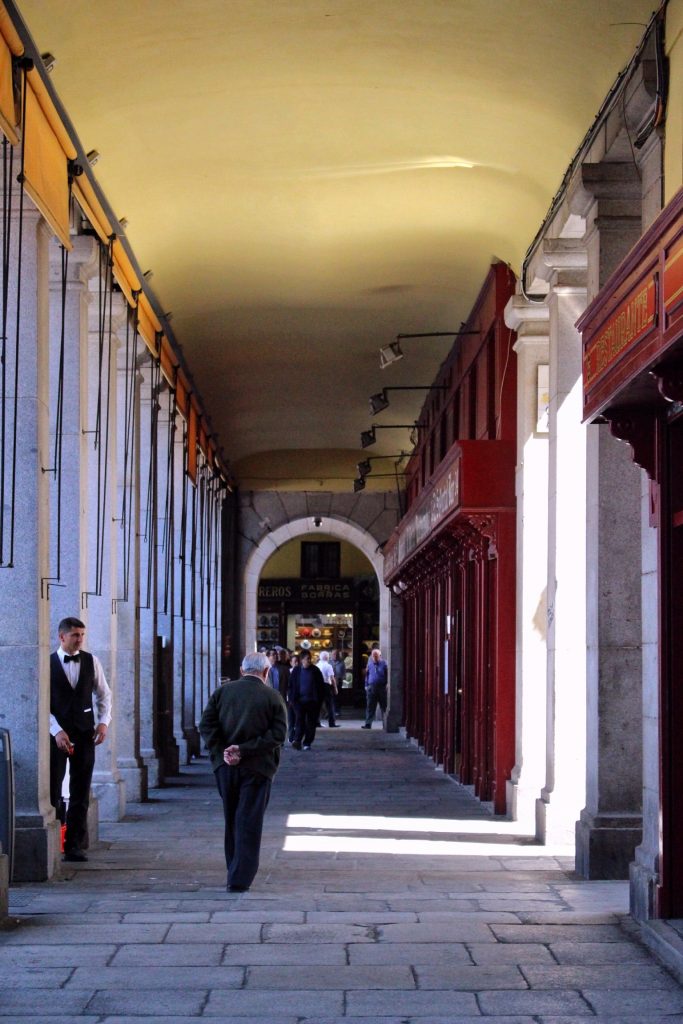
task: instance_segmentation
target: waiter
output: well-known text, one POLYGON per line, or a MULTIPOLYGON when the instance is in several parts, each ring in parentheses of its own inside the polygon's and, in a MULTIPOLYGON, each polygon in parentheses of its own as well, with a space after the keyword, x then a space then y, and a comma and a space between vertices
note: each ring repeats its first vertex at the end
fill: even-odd
POLYGON ((60 647, 50 657, 50 735, 50 783, 51 801, 59 818, 62 805, 61 793, 68 758, 70 771, 64 860, 68 862, 85 862, 88 858, 84 851, 88 845, 87 818, 90 791, 95 759, 95 747, 105 740, 111 717, 111 693, 100 662, 93 654, 82 650, 85 634, 85 624, 77 618, 67 616, 58 625, 60 647))

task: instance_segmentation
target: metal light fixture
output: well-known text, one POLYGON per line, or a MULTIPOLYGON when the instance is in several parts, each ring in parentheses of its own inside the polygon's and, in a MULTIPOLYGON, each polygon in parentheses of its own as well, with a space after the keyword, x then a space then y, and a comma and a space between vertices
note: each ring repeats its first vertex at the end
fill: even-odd
POLYGON ((404 357, 399 341, 397 340, 380 349, 380 368, 383 369, 404 357))
POLYGON ((360 477, 354 480, 353 484, 354 494, 365 489, 365 478, 360 477))
POLYGON ((390 405, 386 393, 386 388, 381 391, 371 396, 369 400, 370 402, 371 415, 375 415, 387 408, 390 405))
POLYGON ((446 332, 433 332, 410 334, 403 333, 397 334, 395 341, 380 349, 380 369, 384 369, 388 366, 402 358, 404 354, 401 347, 400 342, 405 339, 425 338, 448 337, 457 337, 464 335, 481 334, 480 330, 463 330, 464 322, 458 331, 446 332))
POLYGON ((357 464, 357 469, 360 477, 364 477, 371 473, 372 469, 370 458, 365 460, 357 464))
POLYGON ((370 447, 376 443, 376 429, 407 429, 414 431, 419 425, 417 422, 409 424, 373 425, 369 430, 361 431, 361 447, 364 448, 370 447))
POLYGON ((371 415, 375 415, 387 408, 390 404, 387 395, 387 391, 400 390, 447 390, 447 385, 428 385, 424 386, 396 386, 384 388, 379 392, 371 396, 369 400, 370 404, 371 415))
POLYGON ((95 148, 87 152, 86 157, 90 166, 94 166, 100 159, 100 153, 95 148))
POLYGON ((57 62, 57 58, 50 52, 46 52, 41 55, 41 60, 47 73, 51 73, 55 66, 57 62))

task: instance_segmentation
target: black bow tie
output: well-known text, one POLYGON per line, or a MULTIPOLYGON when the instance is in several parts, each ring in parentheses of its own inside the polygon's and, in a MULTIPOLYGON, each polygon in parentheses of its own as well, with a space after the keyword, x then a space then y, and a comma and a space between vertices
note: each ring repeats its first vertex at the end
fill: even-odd
POLYGON ((77 654, 73 656, 65 655, 64 658, 64 663, 68 663, 72 661, 78 663, 80 660, 80 654, 77 654))

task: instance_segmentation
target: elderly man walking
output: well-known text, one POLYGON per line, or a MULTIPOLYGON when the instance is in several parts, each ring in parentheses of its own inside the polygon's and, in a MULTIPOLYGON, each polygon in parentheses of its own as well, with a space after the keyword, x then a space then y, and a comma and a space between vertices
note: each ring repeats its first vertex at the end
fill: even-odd
POLYGON ((366 719, 362 729, 370 729, 374 720, 378 703, 383 715, 387 712, 388 667, 386 661, 382 658, 381 651, 377 648, 372 650, 368 661, 365 675, 366 695, 367 702, 366 709, 366 719))
POLYGON ((245 655, 242 662, 240 678, 224 684, 212 694, 202 716, 199 729, 209 751, 218 789, 223 803, 225 822, 225 854, 227 870, 227 889, 231 892, 247 892, 258 870, 263 821, 269 798, 272 780, 279 766, 280 752, 287 734, 287 715, 284 701, 278 692, 266 684, 270 663, 264 652, 245 655))

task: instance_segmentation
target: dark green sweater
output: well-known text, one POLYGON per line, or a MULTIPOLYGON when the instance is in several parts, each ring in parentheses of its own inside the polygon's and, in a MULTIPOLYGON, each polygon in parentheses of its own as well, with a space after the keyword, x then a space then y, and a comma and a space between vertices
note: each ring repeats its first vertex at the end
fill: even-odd
POLYGON ((199 730, 209 750, 214 771, 224 763, 223 756, 225 748, 236 743, 239 747, 242 767, 272 779, 279 765, 281 748, 287 735, 287 714, 285 705, 279 693, 254 676, 245 676, 224 684, 212 694, 201 718, 199 730))

